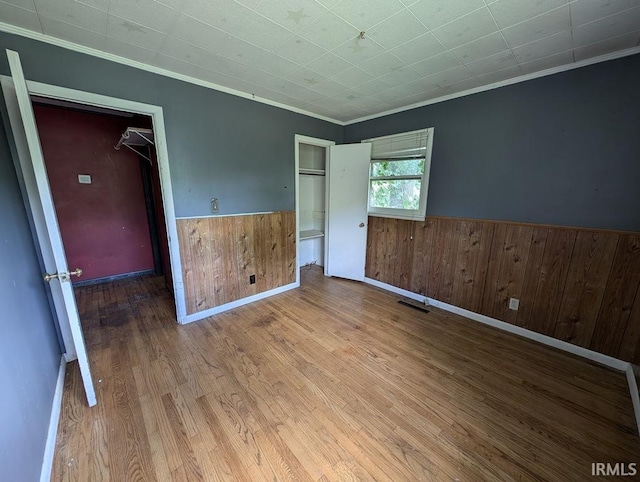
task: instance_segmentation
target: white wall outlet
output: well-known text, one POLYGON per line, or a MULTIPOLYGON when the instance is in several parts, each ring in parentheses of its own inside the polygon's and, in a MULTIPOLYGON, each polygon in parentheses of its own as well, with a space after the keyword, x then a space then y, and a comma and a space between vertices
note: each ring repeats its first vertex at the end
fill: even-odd
POLYGON ((80 174, 79 176, 78 174, 78 182, 81 184, 91 184, 92 182, 91 176, 86 174, 84 175, 80 174))
POLYGON ((510 298, 509 301, 509 309, 516 311, 518 310, 519 306, 519 299, 514 298, 510 298))

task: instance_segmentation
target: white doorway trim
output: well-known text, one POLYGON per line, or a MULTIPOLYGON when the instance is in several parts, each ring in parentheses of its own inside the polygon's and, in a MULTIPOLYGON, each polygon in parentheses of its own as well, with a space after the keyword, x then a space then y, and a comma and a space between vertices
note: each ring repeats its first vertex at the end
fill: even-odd
MULTIPOLYGON (((295 182, 294 186, 295 192, 296 234, 296 277, 295 286, 300 287, 300 230, 299 207, 299 175, 300 153, 300 144, 305 144, 322 147, 326 149, 336 144, 334 141, 310 137, 305 135, 295 134, 294 139, 295 165, 295 182)), ((326 198, 325 201, 325 224, 329 214, 326 210, 326 198)), ((325 252, 326 250, 326 239, 325 241, 325 252)))
MULTIPOLYGON (((30 94, 59 100, 63 100, 81 104, 118 110, 150 116, 152 120, 156 143, 155 147, 158 163, 162 196, 170 255, 170 262, 173 280, 173 285, 177 322, 184 323, 186 316, 186 310, 182 272, 172 187, 163 113, 163 109, 159 106, 106 96, 27 80, 27 86, 30 94)), ((114 139, 114 145, 118 140, 114 139)))

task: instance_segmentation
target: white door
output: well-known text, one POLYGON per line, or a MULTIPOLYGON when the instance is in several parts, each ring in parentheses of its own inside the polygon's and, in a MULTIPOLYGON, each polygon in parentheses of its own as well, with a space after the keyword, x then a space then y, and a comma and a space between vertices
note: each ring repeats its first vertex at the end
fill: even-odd
POLYGON ((67 360, 73 357, 73 350, 78 360, 89 407, 97 403, 85 345, 70 277, 75 273, 69 273, 52 197, 50 191, 43 157, 29 93, 21 66, 19 55, 15 52, 6 50, 11 72, 11 78, 2 78, 2 85, 11 127, 14 136, 17 154, 20 164, 19 169, 22 173, 25 187, 45 267, 50 278, 47 282, 50 288, 67 351, 67 360))
POLYGON ((325 244, 325 274, 359 281, 364 281, 366 252, 368 209, 368 182, 371 151, 371 143, 332 146, 328 148, 326 175, 327 185, 325 244))

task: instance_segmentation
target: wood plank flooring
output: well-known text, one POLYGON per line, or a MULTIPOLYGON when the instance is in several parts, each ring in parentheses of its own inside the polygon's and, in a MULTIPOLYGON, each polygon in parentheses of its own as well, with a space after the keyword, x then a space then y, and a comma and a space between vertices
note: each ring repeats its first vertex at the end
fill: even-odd
POLYGON ((86 406, 77 365, 68 367, 52 480, 170 481, 227 480, 245 481, 278 480, 322 481, 378 480, 399 481, 422 480, 590 480, 592 462, 640 462, 640 445, 625 375, 436 309, 427 314, 397 303, 397 297, 363 284, 324 277, 317 269, 303 270, 301 288, 182 327, 174 322, 174 307, 161 278, 144 278, 78 289, 77 293, 99 404, 91 409, 86 406))

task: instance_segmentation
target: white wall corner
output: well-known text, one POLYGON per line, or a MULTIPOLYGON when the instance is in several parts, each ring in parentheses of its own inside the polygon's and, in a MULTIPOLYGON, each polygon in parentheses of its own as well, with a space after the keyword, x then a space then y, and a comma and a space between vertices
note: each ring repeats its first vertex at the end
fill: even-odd
POLYGON ((64 355, 62 355, 53 399, 47 436, 40 477, 40 482, 49 482, 51 478, 59 420, 61 412, 65 376, 67 363, 64 355))
POLYGON ((638 367, 628 363, 627 369, 625 370, 629 387, 631 398, 633 405, 635 416, 638 433, 640 437, 640 395, 639 388, 637 382, 636 375, 638 367))

